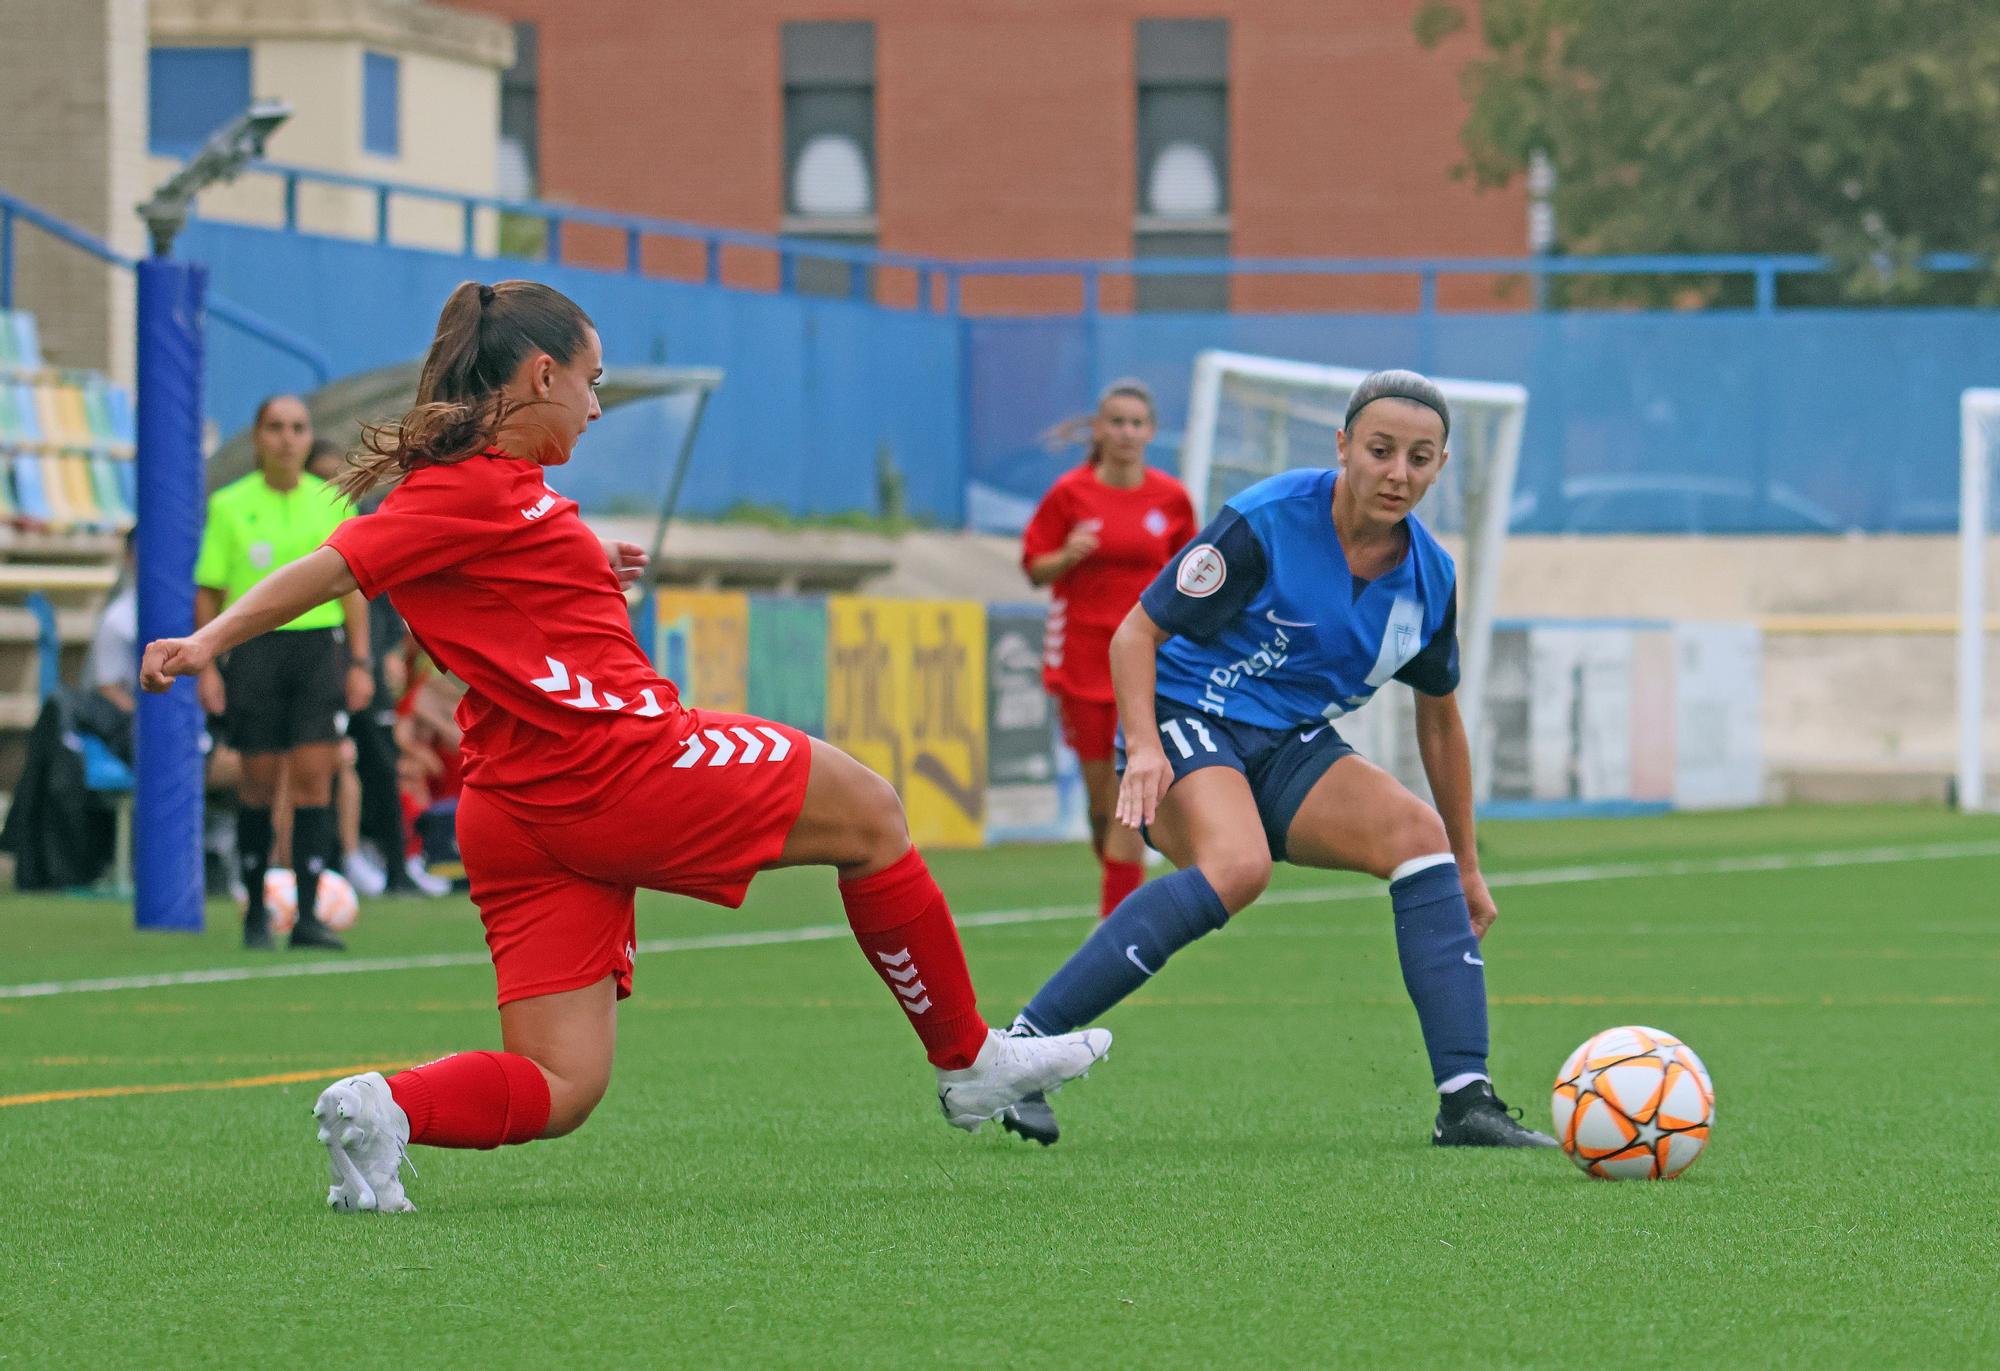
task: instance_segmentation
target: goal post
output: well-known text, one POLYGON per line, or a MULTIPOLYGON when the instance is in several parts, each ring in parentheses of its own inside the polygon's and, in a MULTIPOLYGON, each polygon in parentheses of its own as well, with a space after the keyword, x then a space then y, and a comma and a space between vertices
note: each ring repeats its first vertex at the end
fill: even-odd
POLYGON ((1995 466, 2000 463, 2000 389, 1977 388, 1964 391, 1961 398, 1961 456, 1959 529, 1959 608, 1957 630, 1957 760, 1955 793, 1960 810, 1979 811, 1988 807, 1985 737, 1986 725, 1988 612, 1986 582, 1995 466))
MULTIPOLYGON (((1195 359, 1180 474, 1203 520, 1248 485, 1291 468, 1339 465, 1335 435, 1344 423, 1347 402, 1369 371, 1260 355, 1210 350, 1195 359)), ((1529 395, 1524 385, 1495 381, 1432 377, 1451 409, 1450 461, 1420 511, 1426 526, 1458 542, 1459 624, 1461 663, 1460 707, 1476 760, 1491 746, 1482 733, 1502 549, 1505 545, 1529 395)), ((1421 784, 1407 757, 1397 766, 1384 736, 1377 744, 1378 758, 1406 779, 1421 784)), ((1476 764, 1475 777, 1483 795, 1490 768, 1476 764)))

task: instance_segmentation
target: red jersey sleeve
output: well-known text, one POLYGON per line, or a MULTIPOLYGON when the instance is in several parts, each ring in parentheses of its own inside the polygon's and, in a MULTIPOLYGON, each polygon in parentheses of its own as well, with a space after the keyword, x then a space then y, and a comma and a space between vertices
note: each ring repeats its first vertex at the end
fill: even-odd
POLYGON ((394 491, 376 512, 346 521, 326 540, 346 561, 361 590, 370 600, 405 583, 480 558, 514 530, 494 516, 491 501, 475 482, 423 483, 411 481, 394 491))
POLYGON ((1059 480, 1044 496, 1023 533, 1022 564, 1024 571, 1034 559, 1061 550, 1077 520, 1066 481, 1059 480))

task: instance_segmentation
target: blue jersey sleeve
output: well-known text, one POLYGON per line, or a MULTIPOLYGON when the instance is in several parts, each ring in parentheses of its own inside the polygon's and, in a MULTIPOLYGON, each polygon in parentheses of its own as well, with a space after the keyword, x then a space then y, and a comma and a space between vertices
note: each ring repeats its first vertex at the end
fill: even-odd
POLYGON ((1167 565, 1140 597, 1147 614, 1166 632, 1201 643, 1210 641, 1253 602, 1266 578, 1267 564, 1263 545, 1247 520, 1236 509, 1225 507, 1180 555, 1167 565))
POLYGON ((1460 678, 1459 648, 1456 633, 1456 587, 1437 631, 1416 656, 1395 673, 1394 678, 1426 695, 1440 697, 1453 693, 1458 686, 1460 678))

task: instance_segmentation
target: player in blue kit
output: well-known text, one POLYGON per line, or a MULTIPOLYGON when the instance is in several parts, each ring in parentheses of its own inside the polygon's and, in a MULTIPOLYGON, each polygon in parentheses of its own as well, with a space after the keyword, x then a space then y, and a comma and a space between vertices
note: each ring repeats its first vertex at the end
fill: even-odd
MULTIPOLYGON (((1274 862, 1368 872, 1389 882, 1403 979, 1416 1007, 1440 1102, 1431 1137, 1436 1146, 1555 1147, 1555 1139, 1525 1127, 1494 1093, 1487 1070, 1487 1011, 1480 940, 1498 913, 1477 867, 1469 745, 1454 696, 1459 680, 1454 561, 1412 513, 1448 462, 1449 408, 1435 385, 1413 372, 1371 374, 1351 397, 1339 438, 1340 468, 1287 471, 1236 495, 1149 587, 1113 637, 1111 664, 1122 726, 1118 820, 1139 829, 1179 869, 1130 894, 1028 1003, 1012 1031, 1044 1036, 1089 1024, 1160 971, 1172 953, 1223 925, 1265 891, 1274 862), (1434 809, 1352 750, 1333 725, 1393 678, 1415 688, 1419 751, 1438 806, 1434 809)), ((1029 1098, 1003 1117, 1010 1130, 1049 1144, 1058 1134, 1046 1101, 1029 1098)))

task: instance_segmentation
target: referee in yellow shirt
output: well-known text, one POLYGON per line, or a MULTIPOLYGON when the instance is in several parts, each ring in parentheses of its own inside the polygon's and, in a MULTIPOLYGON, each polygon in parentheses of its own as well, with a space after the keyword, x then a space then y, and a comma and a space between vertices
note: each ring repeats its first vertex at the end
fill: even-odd
MULTIPOLYGON (((237 833, 238 857, 248 900, 242 934, 246 948, 273 948, 263 885, 273 842, 272 807, 281 774, 288 770, 294 812, 292 845, 298 895, 290 946, 344 950, 344 943, 316 917, 318 876, 339 858, 332 793, 345 714, 366 708, 374 691, 365 599, 356 591, 239 646, 201 676, 198 690, 205 711, 223 717, 225 738, 243 756, 237 833)), ((307 408, 295 395, 265 399, 252 426, 257 470, 212 494, 195 571, 197 629, 272 572, 311 553, 353 512, 334 487, 304 471, 314 437, 307 408)))

